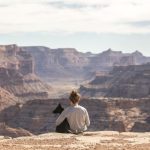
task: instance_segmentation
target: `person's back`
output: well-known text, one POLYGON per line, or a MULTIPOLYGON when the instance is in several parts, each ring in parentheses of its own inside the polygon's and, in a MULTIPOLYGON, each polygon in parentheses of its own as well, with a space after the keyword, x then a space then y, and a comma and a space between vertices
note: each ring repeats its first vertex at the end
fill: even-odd
POLYGON ((75 92, 73 91, 70 96, 71 106, 70 106, 64 110, 57 120, 56 121, 56 125, 62 124, 61 123, 66 117, 70 126, 71 131, 75 133, 77 133, 87 130, 87 126, 91 125, 90 124, 89 116, 87 110, 83 107, 79 105, 78 106, 79 99, 80 101, 80 96, 75 92))

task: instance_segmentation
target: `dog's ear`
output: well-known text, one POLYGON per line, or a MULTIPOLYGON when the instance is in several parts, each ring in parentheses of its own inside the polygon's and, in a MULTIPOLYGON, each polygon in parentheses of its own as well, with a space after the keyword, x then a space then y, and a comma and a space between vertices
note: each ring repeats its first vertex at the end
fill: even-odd
POLYGON ((64 109, 61 105, 60 102, 55 109, 54 111, 53 109, 53 113, 55 114, 59 113, 60 115, 64 109))

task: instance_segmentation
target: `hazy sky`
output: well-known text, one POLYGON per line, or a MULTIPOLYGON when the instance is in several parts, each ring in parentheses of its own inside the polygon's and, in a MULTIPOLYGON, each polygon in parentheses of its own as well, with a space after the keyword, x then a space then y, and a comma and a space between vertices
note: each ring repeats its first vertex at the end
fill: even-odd
POLYGON ((105 50, 111 48, 114 50, 121 50, 125 52, 132 52, 136 50, 140 51, 145 55, 150 56, 150 0, 0 0, 0 44, 8 44, 15 43, 19 45, 40 45, 47 46, 52 48, 65 47, 73 47, 83 52, 90 51, 97 53, 105 50))

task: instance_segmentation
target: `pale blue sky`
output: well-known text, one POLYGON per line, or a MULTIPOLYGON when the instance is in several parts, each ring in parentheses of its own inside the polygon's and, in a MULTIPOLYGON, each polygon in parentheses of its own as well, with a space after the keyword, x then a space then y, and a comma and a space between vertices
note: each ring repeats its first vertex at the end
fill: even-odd
POLYGON ((84 52, 89 51, 94 53, 98 53, 110 48, 117 51, 130 52, 137 50, 141 51, 145 55, 150 56, 150 0, 0 0, 0 44, 10 44, 15 43, 21 46, 26 45, 28 46, 33 45, 47 46, 51 48, 72 47, 84 52))

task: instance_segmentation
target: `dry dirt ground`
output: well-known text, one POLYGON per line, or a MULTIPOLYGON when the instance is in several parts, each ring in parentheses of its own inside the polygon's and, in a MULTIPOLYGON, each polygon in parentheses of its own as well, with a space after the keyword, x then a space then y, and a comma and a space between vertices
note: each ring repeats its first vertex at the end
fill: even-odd
POLYGON ((122 133, 110 131, 102 131, 100 132, 86 132, 82 134, 75 135, 71 134, 50 133, 49 133, 36 136, 26 137, 21 137, 12 139, 12 138, 0 136, 0 150, 150 150, 150 132, 148 133, 128 133, 130 132, 122 133))

